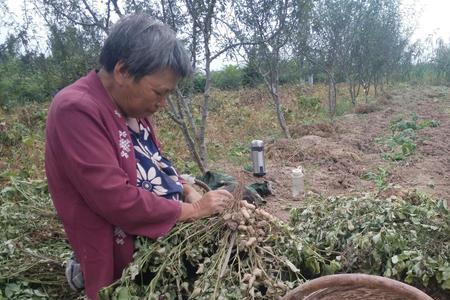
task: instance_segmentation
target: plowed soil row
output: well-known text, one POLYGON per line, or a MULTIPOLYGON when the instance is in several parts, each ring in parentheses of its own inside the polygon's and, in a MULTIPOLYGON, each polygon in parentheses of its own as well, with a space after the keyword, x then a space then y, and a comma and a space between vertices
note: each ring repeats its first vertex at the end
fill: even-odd
MULTIPOLYGON (((393 89, 386 96, 380 97, 374 105, 375 111, 368 113, 354 113, 335 118, 332 122, 291 128, 298 138, 290 140, 267 141, 265 154, 267 173, 264 179, 271 183, 274 195, 268 197, 266 207, 267 211, 287 221, 289 208, 297 206, 302 200, 294 199, 291 195, 291 169, 301 165, 305 171, 305 187, 307 191, 321 194, 327 196, 357 194, 374 191, 384 198, 393 195, 400 196, 413 189, 450 201, 450 186, 449 182, 450 168, 450 90, 442 87, 409 87, 393 89), (404 160, 396 162, 383 159, 383 155, 387 150, 386 146, 379 140, 392 134, 389 126, 392 121, 399 118, 410 119, 413 113, 417 114, 419 120, 436 120, 441 124, 437 127, 429 127, 416 131, 416 153, 404 160), (380 168, 387 171, 386 184, 381 188, 376 186, 374 180, 364 179, 367 172, 378 173, 380 168)), ((254 182, 258 180, 241 168, 221 165, 222 169, 246 182, 254 182)))

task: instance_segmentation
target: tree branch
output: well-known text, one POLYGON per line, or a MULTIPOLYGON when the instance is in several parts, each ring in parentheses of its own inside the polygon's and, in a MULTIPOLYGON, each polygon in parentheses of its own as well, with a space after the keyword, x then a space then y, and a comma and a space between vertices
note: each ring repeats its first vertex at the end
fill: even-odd
POLYGON ((82 0, 83 3, 90 14, 99 28, 100 28, 106 33, 108 33, 108 29, 101 23, 103 22, 99 20, 96 14, 91 7, 86 1, 87 0, 82 0))
POLYGON ((113 2, 114 9, 116 13, 119 17, 123 17, 123 14, 120 9, 118 5, 117 0, 111 0, 112 4, 113 2))

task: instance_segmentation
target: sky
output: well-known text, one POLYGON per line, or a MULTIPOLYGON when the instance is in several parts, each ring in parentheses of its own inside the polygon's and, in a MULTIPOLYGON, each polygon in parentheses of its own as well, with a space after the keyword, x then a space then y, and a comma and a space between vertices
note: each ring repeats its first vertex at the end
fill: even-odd
POLYGON ((450 41, 450 0, 402 0, 403 7, 415 6, 417 15, 415 17, 416 24, 415 31, 412 37, 412 42, 418 39, 425 40, 430 35, 437 37, 441 37, 446 42, 450 41))
MULTIPOLYGON (((430 33, 444 38, 444 40, 450 40, 450 0, 401 0, 403 7, 416 7, 418 15, 416 16, 417 25, 415 34, 413 35, 413 39, 425 39, 430 33)), ((18 15, 20 15, 21 6, 23 5, 23 1, 11 0, 7 0, 6 2, 10 9, 18 15)))
MULTIPOLYGON (((405 9, 412 7, 415 12, 414 16, 409 16, 408 21, 415 25, 415 31, 410 42, 414 42, 420 38, 422 41, 426 40, 431 34, 433 39, 440 37, 446 42, 450 42, 450 0, 401 0, 402 6, 405 9)), ((20 16, 21 6, 25 1, 10 0, 6 0, 7 5, 9 6, 10 10, 16 13, 16 15, 20 16)), ((2 28, 0 35, 0 40, 3 40, 4 29, 2 28)))

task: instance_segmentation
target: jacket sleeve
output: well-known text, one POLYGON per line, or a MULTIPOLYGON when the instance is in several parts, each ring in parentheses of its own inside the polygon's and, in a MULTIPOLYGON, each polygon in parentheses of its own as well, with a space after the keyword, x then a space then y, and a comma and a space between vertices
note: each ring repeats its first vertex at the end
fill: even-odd
POLYGON ((75 103, 62 105, 53 111, 54 127, 51 131, 55 133, 54 137, 58 144, 54 145, 58 150, 60 162, 69 178, 71 183, 79 192, 87 205, 97 214, 110 223, 119 227, 127 233, 155 238, 166 234, 176 222, 181 212, 181 206, 179 202, 165 199, 131 184, 125 171, 120 167, 112 134, 108 130, 97 107, 91 104, 82 104, 78 101, 75 103))

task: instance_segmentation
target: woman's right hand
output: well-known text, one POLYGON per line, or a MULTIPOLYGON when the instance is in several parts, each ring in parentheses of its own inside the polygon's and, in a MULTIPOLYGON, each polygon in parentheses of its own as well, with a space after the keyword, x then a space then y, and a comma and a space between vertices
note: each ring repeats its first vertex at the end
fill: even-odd
POLYGON ((201 199, 193 203, 182 203, 181 212, 179 219, 179 221, 192 220, 199 219, 213 215, 217 213, 221 213, 224 209, 230 205, 233 198, 232 194, 225 190, 213 190, 215 191, 210 191, 204 194, 201 199))

